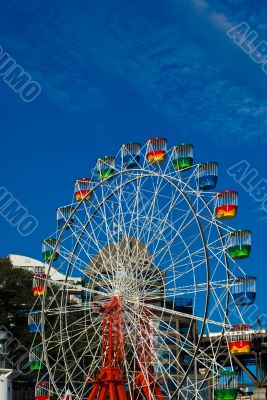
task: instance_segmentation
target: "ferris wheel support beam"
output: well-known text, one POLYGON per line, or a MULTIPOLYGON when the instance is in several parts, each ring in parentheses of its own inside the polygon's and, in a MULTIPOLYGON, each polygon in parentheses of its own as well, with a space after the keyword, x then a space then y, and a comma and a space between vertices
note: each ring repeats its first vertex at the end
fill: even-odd
POLYGON ((161 391, 158 383, 154 377, 154 373, 152 365, 152 352, 151 343, 153 336, 153 330, 151 320, 151 313, 146 313, 145 307, 141 313, 141 317, 138 325, 141 329, 137 330, 138 337, 138 342, 140 343, 138 351, 140 354, 140 366, 139 364, 140 371, 136 372, 135 376, 134 385, 134 391, 140 392, 141 390, 144 394, 146 400, 164 400, 164 397, 161 391))
POLYGON ((106 400, 109 395, 110 400, 127 400, 126 394, 124 388, 124 383, 120 366, 122 358, 125 356, 124 351, 122 317, 122 308, 120 296, 115 295, 110 301, 103 306, 99 307, 102 314, 102 333, 101 370, 96 380, 86 382, 94 385, 88 397, 88 400, 92 400, 96 399, 101 400, 106 400))

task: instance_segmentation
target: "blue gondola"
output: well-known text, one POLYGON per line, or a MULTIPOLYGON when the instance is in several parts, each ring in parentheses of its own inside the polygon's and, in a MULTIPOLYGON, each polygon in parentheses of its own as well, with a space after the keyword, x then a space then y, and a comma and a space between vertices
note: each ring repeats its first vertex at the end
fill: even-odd
POLYGON ((197 173, 197 184, 199 189, 202 190, 209 190, 215 188, 217 183, 218 177, 218 163, 216 162, 206 162, 199 165, 197 173))
POLYGON ((137 167, 140 160, 140 144, 138 143, 127 143, 129 144, 124 144, 121 148, 121 154, 123 166, 128 169, 137 167))
MULTIPOLYGON (((72 206, 65 206, 57 209, 57 227, 58 229, 62 229, 69 218, 74 209, 72 206)), ((73 222, 73 218, 72 217, 69 221, 67 226, 66 229, 69 229, 73 222)))
POLYGON ((256 278, 254 277, 241 277, 236 279, 235 285, 233 287, 233 297, 236 304, 240 306, 246 306, 250 305, 254 303, 256 298, 256 278))
POLYGON ((40 333, 41 331, 41 316, 40 312, 33 312, 28 315, 28 332, 33 333, 40 333))

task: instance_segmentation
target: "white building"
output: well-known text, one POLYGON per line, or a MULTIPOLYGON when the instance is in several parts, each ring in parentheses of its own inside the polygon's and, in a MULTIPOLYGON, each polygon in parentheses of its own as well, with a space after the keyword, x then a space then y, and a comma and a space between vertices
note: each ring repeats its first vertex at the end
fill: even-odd
MULTIPOLYGON (((45 267, 45 273, 48 274, 49 265, 42 262, 33 258, 21 255, 9 254, 9 257, 14 267, 20 267, 25 269, 33 273, 34 273, 41 267, 45 267)), ((65 281, 65 275, 61 273, 55 268, 52 265, 49 275, 51 280, 60 281, 60 282, 65 281)), ((70 281, 75 284, 76 284, 80 283, 81 279, 82 278, 72 278, 67 280, 70 282, 70 281)))

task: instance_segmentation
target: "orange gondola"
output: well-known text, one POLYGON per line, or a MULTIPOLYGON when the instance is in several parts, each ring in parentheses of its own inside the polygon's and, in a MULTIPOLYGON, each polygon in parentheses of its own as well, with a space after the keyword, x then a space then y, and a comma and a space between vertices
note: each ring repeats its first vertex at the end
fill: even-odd
POLYGON ((157 138, 152 138, 147 141, 147 159, 150 164, 161 164, 165 160, 167 149, 167 139, 162 137, 155 137, 157 138))
POLYGON ((46 274, 44 273, 37 273, 39 274, 34 274, 33 281, 33 292, 34 296, 43 296, 44 294, 45 288, 45 284, 46 274))
POLYGON ((228 344, 229 350, 231 354, 240 353, 250 353, 251 351, 252 340, 251 339, 251 328, 249 325, 243 324, 239 324, 232 326, 228 334, 227 333, 228 339, 228 344))
POLYGON ((230 190, 226 190, 216 194, 215 199, 215 210, 217 218, 222 219, 230 219, 235 217, 237 213, 238 203, 238 194, 236 191, 230 190))
POLYGON ((84 201, 88 201, 91 199, 92 195, 92 190, 91 192, 92 186, 92 179, 90 178, 77 178, 75 182, 75 186, 74 193, 76 201, 78 202, 82 200, 84 201))

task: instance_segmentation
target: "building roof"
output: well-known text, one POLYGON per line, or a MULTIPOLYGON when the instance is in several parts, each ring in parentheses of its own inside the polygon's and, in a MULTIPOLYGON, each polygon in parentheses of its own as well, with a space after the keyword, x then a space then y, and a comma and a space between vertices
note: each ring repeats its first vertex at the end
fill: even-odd
MULTIPOLYGON (((21 267, 29 270, 34 271, 34 267, 45 267, 45 271, 46 275, 48 273, 49 265, 43 262, 27 256, 22 255, 10 254, 9 253, 9 257, 13 266, 17 267, 21 267)), ((65 275, 61 273, 55 268, 52 266, 49 273, 51 280, 60 281, 64 281, 65 279, 65 275)), ((70 278, 75 280, 80 281, 80 278, 70 278)))

